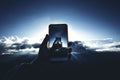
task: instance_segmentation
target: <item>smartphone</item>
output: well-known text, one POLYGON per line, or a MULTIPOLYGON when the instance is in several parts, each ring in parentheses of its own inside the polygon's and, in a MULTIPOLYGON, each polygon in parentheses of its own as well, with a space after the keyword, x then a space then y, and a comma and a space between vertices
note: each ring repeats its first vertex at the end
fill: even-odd
POLYGON ((55 43, 59 43, 61 47, 68 47, 68 28, 67 24, 50 24, 49 27, 49 47, 51 48, 54 44, 55 43))

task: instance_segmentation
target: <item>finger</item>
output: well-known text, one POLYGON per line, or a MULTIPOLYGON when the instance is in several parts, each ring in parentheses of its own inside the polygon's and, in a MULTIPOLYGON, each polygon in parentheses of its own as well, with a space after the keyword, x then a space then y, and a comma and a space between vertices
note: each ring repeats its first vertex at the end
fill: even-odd
POLYGON ((49 35, 47 33, 41 45, 42 46, 46 46, 47 48, 47 43, 49 40, 49 35))

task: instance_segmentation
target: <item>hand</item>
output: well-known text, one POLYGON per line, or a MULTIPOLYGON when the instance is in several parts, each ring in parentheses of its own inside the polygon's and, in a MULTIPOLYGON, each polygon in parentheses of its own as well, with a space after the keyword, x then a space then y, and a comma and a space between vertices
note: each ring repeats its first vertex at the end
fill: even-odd
POLYGON ((42 62, 48 61, 49 55, 49 48, 48 50, 47 46, 49 39, 49 35, 47 33, 42 43, 39 48, 38 56, 35 62, 39 63, 42 62))
MULTIPOLYGON (((44 63, 49 61, 50 50, 49 50, 47 46, 49 39, 49 35, 47 33, 41 45, 40 46, 37 59, 36 58, 35 64, 36 62, 39 63, 44 63)), ((69 53, 68 57, 72 56, 71 55, 72 49, 70 48, 68 48, 68 53, 69 53)), ((71 43, 69 41, 68 46, 69 46, 73 43, 71 43)))

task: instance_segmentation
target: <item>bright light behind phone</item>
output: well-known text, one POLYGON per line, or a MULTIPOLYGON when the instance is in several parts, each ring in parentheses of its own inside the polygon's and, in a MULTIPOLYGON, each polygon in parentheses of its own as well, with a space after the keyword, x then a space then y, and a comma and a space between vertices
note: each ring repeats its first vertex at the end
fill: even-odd
POLYGON ((78 41, 76 40, 81 41, 85 41, 93 38, 95 37, 91 37, 91 33, 90 35, 89 31, 85 30, 84 32, 84 29, 82 29, 85 27, 83 26, 77 25, 76 23, 66 20, 55 19, 51 19, 49 16, 48 18, 44 18, 41 20, 42 19, 37 19, 37 20, 33 22, 36 22, 32 24, 37 24, 33 26, 35 26, 35 30, 34 31, 36 32, 31 33, 31 38, 33 38, 32 42, 33 41, 36 42, 34 41, 39 41, 40 44, 43 40, 46 34, 49 34, 49 29, 48 29, 50 24, 67 24, 68 26, 68 41, 78 41), (78 28, 75 27, 77 27, 83 27, 83 28, 81 28, 79 31, 78 28))
POLYGON ((79 40, 83 41, 88 40, 85 36, 86 35, 81 34, 80 36, 80 33, 76 31, 70 27, 69 27, 68 31, 69 41, 78 41, 76 40, 80 41, 79 40))
POLYGON ((48 21, 44 22, 40 25, 37 25, 39 26, 37 27, 42 26, 44 27, 41 29, 36 30, 36 34, 35 32, 32 37, 34 37, 33 41, 38 41, 39 39, 40 43, 43 41, 43 40, 46 34, 48 34, 49 30, 48 32, 49 28, 48 30, 50 24, 67 24, 68 26, 68 41, 74 41, 78 40, 85 41, 91 39, 89 37, 81 32, 79 32, 75 30, 73 25, 68 23, 69 22, 60 21, 56 22, 58 21, 51 21, 47 22, 48 21), (41 30, 41 32, 38 31, 41 30))

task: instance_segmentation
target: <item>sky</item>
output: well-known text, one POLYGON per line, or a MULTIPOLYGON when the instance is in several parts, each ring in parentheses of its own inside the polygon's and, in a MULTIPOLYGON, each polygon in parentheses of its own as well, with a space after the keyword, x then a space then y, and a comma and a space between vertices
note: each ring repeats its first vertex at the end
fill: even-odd
POLYGON ((115 40, 116 41, 120 41, 120 36, 119 38, 120 30, 120 9, 119 0, 0 0, 0 37, 4 36, 8 37, 13 36, 37 38, 43 38, 48 32, 48 25, 56 23, 54 24, 64 23, 68 24, 69 41, 70 40, 81 40, 96 39, 100 39, 111 38, 115 40))

